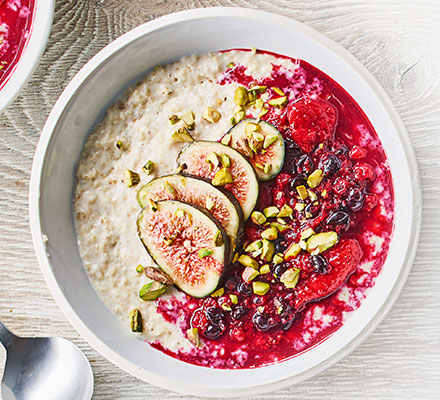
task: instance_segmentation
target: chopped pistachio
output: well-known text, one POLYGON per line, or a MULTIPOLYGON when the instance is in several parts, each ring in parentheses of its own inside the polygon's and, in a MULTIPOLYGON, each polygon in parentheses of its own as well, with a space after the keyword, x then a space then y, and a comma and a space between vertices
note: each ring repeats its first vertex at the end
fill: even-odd
POLYGON ((262 108, 258 115, 258 118, 260 118, 267 114, 269 111, 268 109, 264 108, 262 108))
POLYGON ((307 219, 312 218, 313 214, 310 212, 306 211, 305 214, 305 216, 307 219))
POLYGON ((238 112, 234 115, 235 122, 237 123, 241 121, 245 116, 245 112, 243 110, 238 112))
POLYGON ((291 289, 295 288, 298 282, 299 277, 300 273, 300 269, 298 268, 290 268, 287 270, 281 275, 280 280, 286 287, 287 288, 291 288, 291 289))
POLYGON ((260 146, 262 144, 258 142, 263 142, 265 137, 264 135, 258 132, 254 131, 251 135, 253 140, 254 140, 259 143, 260 146))
POLYGON ((142 171, 148 175, 150 175, 154 170, 154 163, 150 160, 142 167, 142 171))
POLYGON ((149 197, 148 202, 150 207, 152 211, 157 211, 158 207, 157 203, 150 198, 149 197))
POLYGON ((232 304, 236 305, 238 303, 238 299, 237 295, 233 294, 230 294, 229 296, 232 304))
POLYGON ((230 119, 230 121, 231 125, 235 125, 237 122, 234 116, 233 115, 230 119))
POLYGON ((262 242, 261 240, 257 240, 255 241, 250 243, 245 247, 244 251, 248 253, 253 252, 259 250, 262 246, 262 242))
POLYGON ((257 132, 261 129, 259 125, 254 123, 248 122, 245 126, 245 131, 246 135, 250 138, 252 137, 252 133, 257 132))
POLYGON ((218 247, 223 245, 223 238, 220 230, 217 230, 217 231, 214 236, 214 244, 217 248, 218 247))
POLYGON ((236 253, 233 258, 232 260, 232 264, 233 263, 237 262, 239 257, 239 253, 236 253))
POLYGON ((217 172, 211 182, 214 186, 225 186, 225 185, 233 182, 233 178, 231 173, 229 169, 228 169, 224 167, 217 172))
POLYGON ((302 232, 301 233, 300 237, 303 241, 304 240, 315 234, 313 229, 309 227, 302 232))
POLYGON ((123 145, 123 142, 121 140, 117 140, 117 143, 116 141, 115 145, 118 149, 122 149, 123 145))
POLYGON ((251 218, 252 222, 258 225, 261 225, 266 222, 266 218, 261 212, 257 211, 253 211, 251 215, 251 218))
POLYGON ((179 165, 176 169, 175 172, 176 174, 180 174, 182 172, 187 168, 186 164, 182 163, 184 164, 179 165))
POLYGON ((246 88, 242 86, 238 86, 235 92, 234 99, 235 103, 240 106, 246 105, 246 104, 248 101, 248 92, 246 88))
POLYGON ((255 47, 251 47, 251 52, 252 54, 256 54, 257 50, 255 47))
POLYGON ((144 271, 144 267, 140 264, 136 267, 136 272, 138 273, 142 273, 144 271))
POLYGON ((142 287, 139 293, 139 296, 142 300, 147 301, 151 301, 156 299, 160 296, 166 291, 167 287, 165 284, 156 282, 150 282, 142 287))
POLYGON ((224 167, 229 168, 231 165, 231 161, 230 157, 226 154, 222 154, 221 157, 221 162, 223 166, 224 167))
POLYGON ((276 87, 272 87, 272 90, 280 96, 285 96, 284 92, 280 89, 276 87))
POLYGON ((193 142, 194 140, 186 127, 182 127, 180 128, 172 134, 172 139, 177 142, 193 142))
POLYGON ((223 136, 221 140, 221 143, 225 145, 229 145, 231 141, 231 135, 229 134, 227 134, 223 136))
POLYGON ((232 307, 228 304, 224 303, 221 306, 221 308, 225 311, 232 311, 232 307))
POLYGON ((176 193, 176 191, 173 185, 172 185, 167 181, 165 181, 164 184, 165 189, 171 194, 175 195, 176 193))
POLYGON ((305 206, 305 204, 303 203, 296 203, 295 205, 295 209, 300 212, 303 210, 304 210, 305 206))
POLYGON ((264 107, 264 101, 261 99, 257 99, 255 102, 255 106, 256 108, 260 108, 260 109, 264 107))
POLYGON ((198 255, 200 259, 201 259, 208 256, 212 255, 214 253, 213 250, 207 249, 205 248, 203 248, 199 250, 198 255))
POLYGON ((206 209, 210 211, 212 211, 215 205, 214 201, 209 196, 206 198, 205 205, 206 209))
POLYGON ((292 217, 293 213, 293 209, 288 205, 286 203, 281 209, 277 216, 278 217, 282 218, 283 217, 292 217))
POLYGON ((317 196, 312 190, 308 189, 307 191, 309 196, 312 201, 314 201, 318 198, 317 196))
POLYGON ((239 256, 238 261, 240 264, 246 267, 250 267, 254 269, 258 269, 259 267, 258 262, 247 255, 242 254, 242 255, 239 256))
POLYGON ((252 285, 254 294, 259 295, 264 295, 269 291, 270 287, 270 286, 268 283, 264 282, 254 281, 252 285))
POLYGON ((270 226, 272 226, 278 229, 279 232, 283 232, 287 230, 288 229, 290 228, 287 225, 278 223, 279 222, 272 222, 271 221, 270 226))
POLYGON ((278 231, 275 227, 271 227, 265 230, 261 233, 261 237, 268 240, 276 240, 278 236, 278 231))
POLYGON ((307 250, 307 244, 304 240, 300 240, 299 245, 302 250, 307 250))
POLYGON ((298 193, 300 198, 303 200, 307 199, 308 195, 308 193, 306 187, 303 185, 299 185, 301 186, 297 186, 296 189, 298 193))
POLYGON ((281 96, 283 97, 274 98, 268 101, 268 104, 274 107, 281 108, 282 108, 286 105, 288 101, 286 96, 281 96))
POLYGON ((321 192, 321 196, 325 198, 327 195, 327 190, 325 189, 321 192))
POLYGON ((263 167, 263 172, 267 174, 270 172, 272 168, 272 164, 268 163, 269 164, 264 164, 263 167))
POLYGON ((129 316, 130 320, 130 327, 132 332, 143 332, 143 326, 141 313, 138 309, 134 309, 130 312, 129 316))
POLYGON ((253 91, 257 91, 262 94, 263 93, 266 91, 267 87, 268 86, 254 86, 249 89, 249 90, 253 91))
POLYGON ((140 181, 140 177, 138 173, 135 172, 127 169, 124 173, 124 179, 127 186, 128 187, 136 186, 140 181))
POLYGON ((200 337, 198 332, 198 328, 191 328, 186 331, 188 340, 196 347, 200 347, 201 345, 200 337))
POLYGON ((220 161, 216 153, 215 152, 210 152, 206 158, 206 160, 209 164, 210 162, 214 167, 218 167, 220 165, 220 161))
POLYGON ((263 265, 260 269, 260 273, 261 275, 265 274, 270 273, 270 265, 268 264, 263 265))
POLYGON ((279 253, 278 253, 274 255, 273 260, 272 260, 274 264, 279 264, 283 262, 284 260, 283 255, 279 253))
POLYGON ((273 243, 267 239, 263 239, 262 242, 262 253, 260 259, 266 262, 271 262, 273 258, 275 252, 275 248, 274 243, 273 243))
POLYGON ((191 111, 189 111, 180 116, 180 118, 186 125, 189 130, 193 130, 195 126, 195 117, 193 112, 191 111))
POLYGON ((314 188, 318 186, 321 182, 323 178, 323 171, 320 169, 316 169, 310 174, 307 180, 307 183, 310 188, 314 188))
POLYGON ((264 215, 268 218, 276 217, 278 215, 279 211, 279 209, 275 206, 269 206, 271 207, 266 207, 263 211, 264 215))
POLYGON ((277 141, 278 137, 277 135, 266 135, 264 139, 263 148, 266 149, 270 146, 277 141))
POLYGON ((282 218, 280 217, 279 216, 276 220, 279 224, 286 225, 287 225, 286 221, 282 218))
POLYGON ((211 292, 211 297, 221 297, 224 293, 224 288, 220 288, 218 289, 212 293, 211 292))
POLYGON ((256 98, 257 100, 257 95, 256 91, 252 90, 249 90, 248 93, 248 103, 249 105, 254 102, 255 102, 256 98))
POLYGON ((171 115, 169 118, 170 123, 173 125, 177 123, 180 119, 177 115, 171 115))
POLYGON ((249 282, 256 278, 259 275, 259 271, 255 269, 250 267, 246 267, 243 271, 242 275, 242 279, 246 282, 249 282))
POLYGON ((317 248, 319 248, 319 252, 323 252, 333 246, 337 243, 338 239, 337 233, 333 231, 324 232, 312 235, 307 242, 307 250, 311 252, 317 248))
POLYGON ((294 258, 301 252, 301 248, 299 244, 300 243, 292 243, 288 248, 285 253, 284 255, 284 259, 288 261, 294 258))
POLYGON ((221 116, 221 115, 216 109, 209 107, 207 107, 203 115, 202 114, 202 118, 211 123, 216 123, 220 120, 221 116))

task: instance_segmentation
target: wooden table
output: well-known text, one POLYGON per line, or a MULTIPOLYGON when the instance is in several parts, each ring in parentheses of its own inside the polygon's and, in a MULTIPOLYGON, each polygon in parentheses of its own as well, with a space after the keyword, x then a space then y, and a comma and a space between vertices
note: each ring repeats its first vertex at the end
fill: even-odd
MULTIPOLYGON (((288 389, 259 398, 274 399, 440 399, 440 82, 440 2, 413 0, 270 0, 186 0, 177 2, 162 0, 58 0, 49 44, 38 69, 22 94, 0 117, 0 319, 19 335, 59 335, 71 340, 81 348, 91 361, 95 375, 95 399, 179 399, 183 397, 147 384, 126 374, 101 356, 82 339, 60 311, 48 290, 34 255, 28 223, 28 186, 32 160, 42 126, 56 99, 72 77, 98 50, 123 33, 153 18, 183 9, 207 6, 240 6, 258 8, 289 16, 305 23, 335 40, 358 58, 382 84, 403 118, 416 152, 422 177, 424 218, 419 249, 413 269, 400 299, 376 331, 352 354, 319 376, 288 389)), ((3 349, 0 353, 0 366, 4 360, 3 349)))

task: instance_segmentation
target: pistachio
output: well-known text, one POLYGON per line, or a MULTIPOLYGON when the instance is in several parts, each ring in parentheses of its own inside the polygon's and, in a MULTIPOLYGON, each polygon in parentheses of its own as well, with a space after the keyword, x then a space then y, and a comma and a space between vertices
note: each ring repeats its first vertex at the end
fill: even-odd
POLYGON ((268 240, 276 240, 278 236, 278 231, 275 227, 271 227, 265 230, 261 233, 261 237, 268 240))
POLYGON ((160 283, 170 285, 174 284, 174 282, 172 278, 167 274, 158 268, 152 267, 144 267, 143 270, 145 274, 148 278, 160 283))
POLYGON ((260 273, 261 275, 265 274, 270 273, 270 265, 268 264, 263 265, 260 269, 260 273))
POLYGON ((230 294, 229 296, 232 304, 236 305, 238 302, 238 296, 234 294, 230 294))
POLYGON ((242 279, 246 282, 249 282, 256 278, 259 275, 259 271, 255 269, 250 267, 246 267, 243 271, 242 275, 242 279))
POLYGON ((216 153, 215 152, 211 152, 206 158, 206 162, 210 163, 211 164, 215 167, 217 167, 220 165, 220 161, 216 153))
POLYGON ((272 260, 274 264, 281 264, 284 260, 283 255, 279 253, 278 253, 274 255, 273 260, 272 260))
POLYGON ((144 271, 144 267, 140 264, 136 267, 136 272, 138 273, 142 273, 144 271))
POLYGON ((194 140, 186 127, 182 127, 180 128, 172 134, 172 139, 177 142, 193 142, 194 140))
POLYGON ((211 182, 214 186, 225 186, 225 185, 233 182, 233 178, 231 173, 229 169, 228 169, 224 167, 217 172, 211 182))
POLYGON ((316 249, 319 249, 319 252, 323 252, 333 246, 337 243, 338 239, 337 233, 333 231, 328 231, 330 232, 325 232, 312 235, 307 242, 307 251, 311 252, 316 249))
POLYGON ((232 307, 228 304, 224 303, 221 306, 221 308, 225 311, 232 311, 232 307))
POLYGON ((260 131, 261 128, 260 127, 258 124, 248 122, 245 126, 245 132, 248 137, 251 138, 253 133, 256 132, 260 131))
POLYGON ((277 216, 278 217, 282 218, 285 217, 292 217, 293 213, 293 210, 289 205, 285 204, 281 209, 277 216))
POLYGON ((211 292, 211 297, 221 297, 224 293, 224 288, 220 288, 218 289, 212 293, 211 292))
POLYGON ((289 261, 296 257, 301 251, 301 247, 300 247, 299 243, 292 243, 285 252, 284 257, 285 260, 289 261))
POLYGON ((268 101, 268 104, 274 107, 278 108, 282 108, 286 105, 288 101, 286 96, 281 96, 283 97, 274 98, 268 101))
POLYGON ((260 109, 264 107, 264 101, 261 99, 257 99, 255 102, 255 106, 256 108, 260 108, 260 109))
POLYGON ((262 242, 262 253, 260 259, 266 262, 271 262, 274 256, 275 251, 275 247, 273 243, 267 239, 263 239, 262 242))
POLYGON ((205 248, 203 248, 199 250, 198 255, 200 259, 201 259, 208 256, 212 255, 214 253, 213 250, 207 249, 205 248))
POLYGON ((180 118, 186 125, 189 130, 193 130, 195 126, 195 117, 193 112, 191 111, 189 111, 180 116, 180 118))
POLYGON ((221 115, 216 109, 209 107, 207 107, 203 115, 202 114, 202 118, 211 123, 216 123, 220 120, 221 116, 221 115))
POLYGON ((256 91, 253 90, 249 90, 248 93, 248 103, 249 105, 253 103, 257 99, 257 95, 256 91))
POLYGON ((268 109, 264 108, 262 108, 258 115, 258 118, 260 118, 267 114, 269 111, 268 109))
POLYGON ((231 141, 231 137, 232 138, 230 134, 226 134, 222 137, 221 142, 221 143, 225 145, 229 145, 231 141))
POLYGON ((297 186, 296 189, 301 200, 303 200, 307 199, 308 195, 308 193, 306 187, 303 185, 299 185, 301 186, 297 186))
POLYGON ((264 295, 269 291, 270 287, 270 286, 268 283, 264 282, 254 281, 252 285, 253 290, 254 294, 259 295, 264 295))
POLYGON ((269 206, 271 207, 266 207, 263 211, 264 215, 268 218, 276 217, 278 215, 279 211, 279 209, 275 206, 269 206))
POLYGON ((151 301, 156 299, 159 297, 166 291, 167 287, 165 284, 157 282, 150 282, 142 287, 139 293, 139 296, 142 300, 147 301, 151 301))
POLYGON ((239 86, 236 90, 234 96, 234 100, 237 105, 241 106, 246 105, 246 104, 248 101, 248 92, 246 88, 242 86, 239 86))
POLYGON ((251 47, 251 52, 252 54, 256 54, 257 50, 255 47, 251 47))
POLYGON ((131 331, 134 332, 143 332, 143 328, 142 317, 140 312, 139 309, 134 309, 129 313, 131 331))
POLYGON ((313 235, 314 235, 315 232, 314 231, 312 228, 308 228, 301 232, 300 238, 303 240, 307 239, 308 238, 313 235))
POLYGON ((242 254, 242 255, 239 256, 238 261, 240 264, 246 267, 250 267, 254 269, 258 269, 259 267, 258 262, 247 255, 242 254))
POLYGON ((266 222, 266 218, 261 212, 257 211, 253 211, 251 215, 251 218, 252 222, 258 225, 261 225, 266 222))
POLYGON ((295 205, 295 209, 300 212, 303 210, 304 210, 305 206, 305 204, 303 203, 296 203, 295 205))
POLYGON ((181 209, 178 209, 175 211, 175 215, 180 218, 184 217, 186 214, 185 210, 181 209))
POLYGON ((235 123, 241 122, 240 121, 245 117, 245 113, 244 110, 238 112, 234 115, 235 123))
POLYGON ((182 173, 187 167, 188 166, 184 163, 180 165, 176 168, 175 173, 178 174, 182 173))
POLYGON ((142 171, 148 175, 150 175, 154 170, 154 163, 150 160, 142 167, 142 171))
POLYGON ((300 240, 299 243, 300 248, 303 250, 307 250, 307 244, 304 240, 300 240))
POLYGON ((270 225, 271 226, 275 227, 279 232, 283 232, 290 228, 287 225, 278 223, 279 222, 271 222, 270 225))
POLYGON ((152 211, 157 211, 158 207, 158 204, 150 198, 149 197, 148 202, 150 207, 152 211))
POLYGON ((287 226, 287 225, 286 221, 282 218, 281 217, 277 217, 276 221, 280 224, 283 225, 287 226))
POLYGON ((221 157, 221 162, 223 166, 224 167, 229 168, 231 165, 231 161, 230 157, 226 154, 222 154, 221 157))
POLYGON ((209 196, 206 198, 205 205, 206 209, 210 211, 212 211, 215 205, 214 201, 209 196))
POLYGON ((257 251, 258 250, 262 247, 262 242, 261 240, 257 240, 253 242, 252 242, 245 247, 244 251, 248 253, 257 251))
POLYGON ((325 198, 327 195, 327 190, 325 189, 321 192, 321 196, 325 198))
POLYGON ((201 342, 198 330, 198 328, 191 328, 186 331, 188 340, 196 347, 201 347, 201 342))
POLYGON ((231 62, 227 64, 227 68, 233 68, 235 65, 235 63, 233 62, 231 62))
POLYGON ((249 89, 251 91, 257 91, 261 94, 265 92, 267 88, 267 86, 254 86, 249 89))
POLYGON ((223 238, 220 230, 217 230, 217 231, 214 236, 214 244, 217 248, 218 247, 223 245, 223 238))
POLYGON ((176 193, 176 191, 173 185, 172 185, 167 181, 165 181, 164 184, 165 189, 171 194, 175 195, 176 193))
POLYGON ((308 189, 307 191, 310 199, 313 201, 315 201, 318 197, 312 190, 308 189))
POLYGON ((321 182, 323 178, 323 171, 320 169, 316 169, 310 174, 307 180, 307 183, 310 188, 314 188, 318 186, 321 182))
POLYGON ((140 177, 138 173, 135 172, 127 169, 124 173, 124 179, 127 186, 128 187, 136 186, 140 181, 140 177))
POLYGON ((258 305, 257 310, 260 314, 264 312, 265 308, 264 306, 259 306, 258 305))
POLYGON ((280 96, 285 96, 284 92, 280 89, 276 87, 272 87, 272 90, 280 96))
POLYGON ((272 168, 272 164, 268 163, 269 164, 264 164, 263 167, 263 171, 264 173, 269 174, 269 172, 270 172, 272 168))
POLYGON ((180 119, 177 115, 171 115, 169 118, 170 123, 173 125, 177 123, 180 119))
POLYGON ((280 280, 285 286, 287 288, 291 288, 291 289, 295 288, 298 282, 299 277, 300 273, 300 269, 298 268, 290 268, 287 270, 281 275, 280 280))
POLYGON ((230 121, 231 125, 235 125, 237 122, 234 116, 233 115, 230 119, 230 121))
POLYGON ((121 140, 117 140, 117 143, 116 141, 115 145, 118 149, 122 149, 123 145, 123 142, 121 140))

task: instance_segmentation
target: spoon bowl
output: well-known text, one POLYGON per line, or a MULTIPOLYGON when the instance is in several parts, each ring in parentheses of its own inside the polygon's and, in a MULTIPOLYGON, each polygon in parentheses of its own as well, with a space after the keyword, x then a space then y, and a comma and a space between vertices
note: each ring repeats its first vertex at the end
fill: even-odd
POLYGON ((0 341, 7 351, 7 355, 1 387, 3 400, 35 400, 39 399, 52 400, 80 400, 91 399, 93 391, 93 374, 89 362, 80 349, 66 339, 56 337, 52 338, 21 338, 14 335, 0 322, 0 341))

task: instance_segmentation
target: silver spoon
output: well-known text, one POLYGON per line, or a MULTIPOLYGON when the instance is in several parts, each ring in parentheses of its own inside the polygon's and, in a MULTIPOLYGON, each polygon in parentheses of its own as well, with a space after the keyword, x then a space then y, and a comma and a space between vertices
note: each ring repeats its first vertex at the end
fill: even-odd
POLYGON ((2 400, 90 400, 93 392, 93 375, 90 364, 85 356, 74 344, 63 338, 21 338, 14 335, 0 322, 0 342, 6 349, 7 355, 1 387, 2 400))

